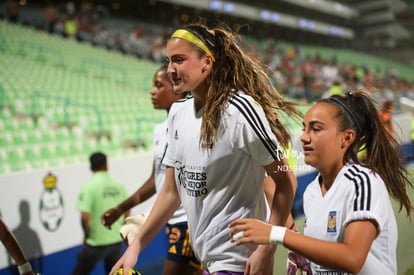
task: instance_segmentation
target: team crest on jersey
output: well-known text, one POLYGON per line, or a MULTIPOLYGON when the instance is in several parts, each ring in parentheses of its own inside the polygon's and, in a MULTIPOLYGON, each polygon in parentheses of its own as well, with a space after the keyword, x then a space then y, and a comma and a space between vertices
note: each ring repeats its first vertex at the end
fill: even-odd
POLYGON ((328 216, 327 231, 329 233, 336 233, 337 231, 336 220, 337 222, 337 212, 335 211, 330 211, 328 216))

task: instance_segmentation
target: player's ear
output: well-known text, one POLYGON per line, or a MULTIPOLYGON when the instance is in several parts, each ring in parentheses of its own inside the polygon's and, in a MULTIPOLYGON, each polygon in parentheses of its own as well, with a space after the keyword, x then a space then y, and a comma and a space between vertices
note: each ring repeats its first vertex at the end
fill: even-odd
POLYGON ((212 56, 208 54, 205 54, 203 57, 203 63, 202 72, 207 72, 211 70, 212 68, 213 63, 214 61, 212 56))
POLYGON ((354 142, 355 136, 355 131, 351 129, 344 131, 342 138, 342 140, 341 147, 344 148, 348 147, 354 142))

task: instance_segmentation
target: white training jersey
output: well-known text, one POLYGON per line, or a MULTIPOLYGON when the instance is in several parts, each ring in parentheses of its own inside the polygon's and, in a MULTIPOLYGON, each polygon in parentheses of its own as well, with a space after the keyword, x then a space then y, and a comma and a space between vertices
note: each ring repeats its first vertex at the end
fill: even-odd
MULTIPOLYGON (((362 269, 358 274, 363 275, 381 274, 382 275, 397 275, 396 252, 398 232, 394 213, 385 184, 381 178, 369 169, 358 165, 349 163, 343 167, 336 177, 335 181, 326 194, 322 196, 319 180, 320 174, 309 184, 304 193, 304 211, 305 217, 304 234, 315 238, 333 242, 343 242, 345 229, 347 225, 353 221, 366 219, 375 220, 378 225, 379 234, 374 241, 362 269)), ((340 272, 312 263, 313 274, 351 274, 346 272, 340 272)))
POLYGON ((175 179, 180 197, 187 214, 191 241, 193 250, 205 269, 211 273, 222 270, 238 272, 243 272, 248 258, 258 246, 250 244, 238 246, 230 242, 228 223, 237 218, 253 217, 264 221, 267 215, 267 211, 263 187, 263 183, 265 171, 263 166, 272 163, 278 156, 280 150, 276 138, 272 132, 261 106, 250 97, 238 91, 230 100, 227 109, 223 111, 219 124, 215 144, 211 150, 201 149, 199 145, 203 109, 195 113, 193 98, 175 103, 172 108, 178 108, 168 116, 168 147, 164 163, 175 168, 175 179))
MULTIPOLYGON (((154 157, 155 173, 154 177, 156 190, 157 194, 161 191, 164 184, 166 167, 162 162, 165 155, 166 150, 167 146, 167 119, 161 123, 157 124, 154 129, 153 136, 153 149, 154 157)), ((175 212, 169 221, 169 224, 174 224, 188 221, 185 214, 185 210, 183 208, 181 204, 180 206, 175 212)))

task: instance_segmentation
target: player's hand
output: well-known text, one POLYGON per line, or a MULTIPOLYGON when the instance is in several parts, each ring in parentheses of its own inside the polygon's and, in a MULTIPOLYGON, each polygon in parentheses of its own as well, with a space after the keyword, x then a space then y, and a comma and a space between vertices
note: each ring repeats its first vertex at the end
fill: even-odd
POLYGON ((109 229, 111 229, 112 224, 117 220, 119 219, 122 214, 123 214, 119 208, 115 207, 116 208, 112 208, 106 211, 101 217, 102 224, 109 229))
POLYGON ((270 233, 273 225, 268 224, 256 219, 244 218, 246 219, 237 219, 233 221, 229 224, 231 241, 238 245, 247 243, 262 244, 270 244, 270 233))
POLYGON ((265 245, 260 245, 252 254, 249 258, 246 264, 245 275, 273 275, 274 261, 275 246, 265 245))
POLYGON ((129 275, 129 271, 134 268, 138 260, 138 256, 140 249, 140 244, 135 242, 139 241, 138 240, 134 240, 133 245, 128 246, 128 247, 122 256, 115 264, 112 268, 110 272, 110 275, 114 274, 118 269, 123 268, 124 274, 125 275, 129 275))

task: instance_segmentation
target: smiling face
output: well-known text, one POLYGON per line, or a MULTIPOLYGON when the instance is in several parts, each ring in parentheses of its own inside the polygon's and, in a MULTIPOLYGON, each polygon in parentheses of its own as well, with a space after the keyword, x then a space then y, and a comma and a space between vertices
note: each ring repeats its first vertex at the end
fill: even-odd
POLYGON ((173 38, 168 41, 166 49, 168 65, 168 74, 173 83, 174 91, 179 93, 187 91, 191 91, 193 93, 206 93, 208 89, 203 89, 203 87, 208 87, 204 84, 206 79, 211 70, 213 59, 208 55, 200 55, 200 51, 193 45, 184 39, 177 38, 173 38))
POLYGON ((153 79, 153 85, 150 92, 151 96, 151 99, 154 109, 163 109, 168 111, 173 102, 174 102, 183 96, 174 92, 172 84, 167 75, 166 70, 160 69, 154 74, 153 79))
POLYGON ((304 152, 304 159, 305 163, 310 165, 321 171, 328 171, 332 169, 338 170, 337 169, 343 166, 343 156, 350 142, 346 139, 348 135, 347 131, 341 131, 339 127, 338 121, 335 117, 338 111, 337 107, 335 105, 324 102, 320 102, 312 106, 305 115, 303 124, 304 130, 301 139, 304 152))

